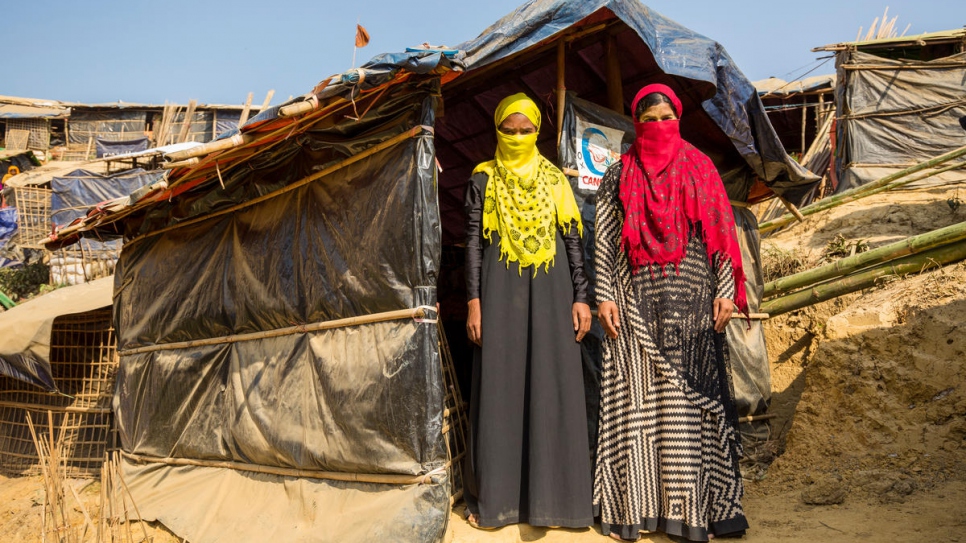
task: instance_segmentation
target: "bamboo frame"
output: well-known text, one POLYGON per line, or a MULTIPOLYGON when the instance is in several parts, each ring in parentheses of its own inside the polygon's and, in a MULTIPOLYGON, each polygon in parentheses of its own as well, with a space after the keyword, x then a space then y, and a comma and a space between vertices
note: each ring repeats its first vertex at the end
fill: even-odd
POLYGON ((35 186, 13 186, 13 190, 18 214, 17 220, 21 246, 32 248, 41 248, 43 242, 50 234, 52 228, 51 217, 51 202, 52 190, 35 186))
POLYGON ((191 348, 201 346, 221 345, 318 331, 407 319, 420 319, 425 317, 426 313, 423 307, 399 310, 309 324, 251 333, 188 341, 153 345, 120 351, 119 356, 129 356, 141 353, 191 348))

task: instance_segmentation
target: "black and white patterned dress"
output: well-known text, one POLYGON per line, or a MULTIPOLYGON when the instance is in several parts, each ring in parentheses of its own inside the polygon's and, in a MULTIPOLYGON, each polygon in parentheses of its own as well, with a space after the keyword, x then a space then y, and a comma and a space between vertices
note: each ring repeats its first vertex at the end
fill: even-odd
POLYGON ((616 301, 622 325, 617 339, 605 339, 601 393, 600 428, 594 482, 594 504, 605 535, 614 532, 626 539, 636 539, 640 531, 659 531, 697 541, 707 541, 709 532, 718 535, 744 531, 748 527, 741 505, 743 487, 738 466, 740 451, 725 339, 713 330, 713 298, 734 298, 735 285, 729 261, 716 258, 710 263, 698 224, 690 236, 685 257, 678 267, 632 274, 624 251, 620 247, 624 210, 619 196, 620 162, 608 169, 597 195, 596 254, 597 302, 616 301))

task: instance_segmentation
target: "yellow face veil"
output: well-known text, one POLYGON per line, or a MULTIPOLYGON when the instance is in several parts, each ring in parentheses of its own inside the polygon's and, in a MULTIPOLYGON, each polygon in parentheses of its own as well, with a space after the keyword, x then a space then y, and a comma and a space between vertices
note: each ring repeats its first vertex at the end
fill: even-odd
POLYGON ((558 229, 567 232, 574 226, 582 233, 582 225, 580 213, 568 180, 558 168, 540 154, 536 146, 541 120, 540 110, 534 102, 524 94, 520 93, 508 97, 501 101, 496 110, 494 120, 497 130, 497 147, 495 159, 478 165, 473 173, 484 172, 490 177, 485 187, 482 222, 483 236, 492 241, 492 233, 499 233, 500 258, 508 263, 517 262, 520 269, 532 267, 534 276, 541 266, 546 272, 553 265, 556 252, 556 238, 558 229), (538 130, 532 134, 507 135, 500 132, 499 127, 505 119, 516 112, 527 117, 538 130))
POLYGON ((533 101, 523 93, 517 93, 503 99, 498 105, 494 115, 497 137, 497 145, 496 158, 497 162, 514 174, 523 178, 531 177, 535 172, 538 162, 539 153, 536 144, 541 124, 541 114, 539 109, 533 101), (537 128, 533 134, 520 134, 510 135, 502 133, 499 129, 500 125, 511 115, 517 113, 522 114, 537 128))

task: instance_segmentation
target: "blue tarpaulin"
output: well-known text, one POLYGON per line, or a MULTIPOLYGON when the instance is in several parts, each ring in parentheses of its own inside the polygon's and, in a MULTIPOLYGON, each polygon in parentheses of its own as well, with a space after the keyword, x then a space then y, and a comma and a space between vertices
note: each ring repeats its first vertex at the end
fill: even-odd
POLYGON ((113 174, 105 175, 81 169, 75 170, 64 176, 51 178, 51 187, 53 191, 51 201, 51 219, 54 224, 60 226, 71 223, 75 219, 85 216, 90 208, 105 201, 129 195, 140 188, 158 181, 166 173, 162 171, 146 171, 139 168, 113 174))

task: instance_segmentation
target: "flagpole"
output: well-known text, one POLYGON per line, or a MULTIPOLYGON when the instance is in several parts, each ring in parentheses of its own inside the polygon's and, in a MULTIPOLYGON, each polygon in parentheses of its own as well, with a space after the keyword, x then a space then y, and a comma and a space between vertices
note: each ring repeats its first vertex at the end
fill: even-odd
MULTIPOLYGON (((356 57, 356 53, 358 48, 356 44, 356 41, 354 39, 353 44, 354 42, 352 61, 351 68, 355 68, 356 57)), ((357 17, 357 24, 356 31, 358 34, 358 27, 361 22, 361 17, 357 17)))

